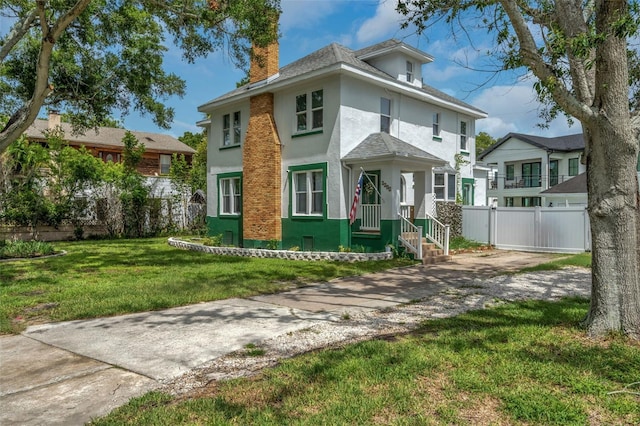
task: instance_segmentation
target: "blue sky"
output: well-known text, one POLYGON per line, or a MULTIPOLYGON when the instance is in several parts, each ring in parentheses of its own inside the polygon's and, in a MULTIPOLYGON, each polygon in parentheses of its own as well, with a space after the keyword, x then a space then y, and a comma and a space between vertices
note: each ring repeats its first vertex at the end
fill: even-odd
MULTIPOLYGON (((413 29, 400 30, 400 16, 395 13, 395 0, 281 0, 282 14, 280 18, 280 67, 287 64, 333 42, 339 43, 349 48, 358 49, 392 38, 401 39, 433 56, 435 61, 423 67, 423 82, 488 112, 489 118, 477 121, 477 132, 484 131, 498 139, 511 131, 546 136, 556 136, 581 132, 581 128, 575 125, 569 128, 564 118, 556 119, 547 130, 535 126, 541 121, 537 116, 538 107, 532 88, 532 81, 505 74, 483 86, 489 74, 468 69, 457 63, 461 61, 469 64, 470 68, 483 68, 489 58, 480 53, 488 49, 482 46, 486 39, 482 33, 474 34, 474 51, 465 37, 453 38, 448 29, 439 27, 421 36, 413 35, 413 29)), ((244 77, 244 73, 233 66, 226 52, 218 51, 191 64, 182 61, 179 50, 170 45, 165 59, 165 68, 183 78, 187 84, 186 95, 182 98, 170 98, 166 102, 175 109, 175 120, 170 130, 159 129, 149 117, 141 117, 134 112, 125 117, 114 117, 123 120, 126 128, 134 130, 168 133, 176 137, 181 136, 185 131, 200 132, 195 123, 204 117, 196 110, 198 106, 235 88, 235 84, 244 77)))

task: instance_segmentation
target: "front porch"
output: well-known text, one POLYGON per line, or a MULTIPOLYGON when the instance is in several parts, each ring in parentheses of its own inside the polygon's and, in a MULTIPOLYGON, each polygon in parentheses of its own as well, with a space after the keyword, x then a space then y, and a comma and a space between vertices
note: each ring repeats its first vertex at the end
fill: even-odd
POLYGON ((386 246, 402 248, 424 261, 425 255, 429 254, 431 258, 440 260, 437 256, 448 255, 449 230, 447 226, 437 221, 435 217, 435 197, 432 180, 433 168, 446 165, 445 161, 389 135, 378 133, 369 137, 343 158, 343 163, 351 170, 349 187, 355 188, 362 175, 362 184, 360 198, 355 217, 351 217, 350 232, 351 247, 363 246, 375 250, 384 250, 386 246), (371 152, 382 153, 378 158, 371 158, 371 152))

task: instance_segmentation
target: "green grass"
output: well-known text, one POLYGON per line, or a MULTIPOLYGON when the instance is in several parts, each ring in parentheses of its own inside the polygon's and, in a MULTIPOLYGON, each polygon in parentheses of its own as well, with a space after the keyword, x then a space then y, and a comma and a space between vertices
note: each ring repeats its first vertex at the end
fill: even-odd
POLYGON ((486 246, 486 244, 480 243, 476 241, 467 239, 461 236, 455 236, 450 239, 449 249, 456 250, 475 249, 486 246))
POLYGON ((558 259, 531 267, 523 268, 518 273, 537 272, 541 271, 558 270, 567 267, 575 266, 576 267, 591 268, 591 253, 587 252, 573 255, 559 255, 558 259))
POLYGON ((598 424, 625 425, 640 424, 640 397, 631 393, 614 393, 640 378, 640 347, 616 335, 600 342, 584 339, 584 332, 577 326, 587 311, 588 303, 580 299, 567 299, 556 303, 536 301, 508 304, 486 310, 470 312, 454 318, 429 321, 415 332, 392 339, 367 341, 340 349, 320 351, 284 361, 278 368, 265 370, 256 378, 220 382, 179 400, 165 394, 154 392, 133 400, 104 418, 95 420, 95 425, 195 424, 312 425, 374 424, 421 425, 457 424, 572 425, 598 424))
POLYGON ((66 256, 1 263, 0 272, 0 333, 16 333, 29 324, 46 322, 90 318, 161 309, 207 301, 277 292, 307 283, 325 281, 341 276, 357 275, 414 263, 405 259, 375 262, 346 263, 342 262, 314 262, 217 256, 198 252, 181 250, 168 245, 165 238, 136 240, 111 240, 56 243, 54 248, 68 252, 66 256))

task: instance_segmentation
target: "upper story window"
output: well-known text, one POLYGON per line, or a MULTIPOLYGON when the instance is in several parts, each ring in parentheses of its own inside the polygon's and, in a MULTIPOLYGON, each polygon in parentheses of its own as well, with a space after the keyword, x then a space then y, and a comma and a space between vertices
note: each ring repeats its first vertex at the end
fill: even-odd
POLYGON ((240 111, 237 111, 232 114, 225 114, 223 117, 223 146, 239 145, 241 142, 241 115, 240 111))
POLYGON ((413 82, 413 63, 409 61, 407 61, 406 64, 406 78, 407 82, 413 82))
POLYGON ((302 132, 320 129, 323 127, 323 90, 318 90, 308 93, 301 94, 296 96, 296 132, 302 132))
POLYGON ((506 181, 514 181, 515 179, 515 165, 513 164, 507 164, 506 167, 506 181))
POLYGON ((569 158, 568 168, 568 172, 569 176, 576 176, 578 175, 579 165, 579 158, 571 158, 570 160, 569 158))
POLYGON ((434 183, 433 187, 436 200, 452 201, 456 201, 456 174, 450 173, 434 173, 434 183))
POLYGON ((161 154, 160 155, 160 174, 165 175, 169 174, 171 163, 171 155, 161 154))
POLYGON ((390 133, 391 115, 391 99, 381 98, 380 101, 380 132, 390 133))
POLYGON ((460 150, 463 151, 468 151, 467 127, 467 122, 461 120, 460 125, 460 150))
POLYGON ((323 215, 324 209, 324 174, 322 170, 306 170, 293 173, 294 190, 293 205, 293 211, 295 215, 308 215, 319 216, 323 215))
POLYGON ((434 113, 433 116, 433 123, 432 127, 433 131, 433 136, 439 136, 440 134, 440 114, 438 113, 434 113))
POLYGON ((219 180, 220 190, 220 213, 226 215, 239 215, 241 212, 241 181, 240 177, 233 177, 229 178, 224 178, 219 180))
POLYGON ((518 186, 523 186, 527 188, 536 187, 541 187, 541 162, 533 162, 531 163, 522 163, 522 185, 518 186))

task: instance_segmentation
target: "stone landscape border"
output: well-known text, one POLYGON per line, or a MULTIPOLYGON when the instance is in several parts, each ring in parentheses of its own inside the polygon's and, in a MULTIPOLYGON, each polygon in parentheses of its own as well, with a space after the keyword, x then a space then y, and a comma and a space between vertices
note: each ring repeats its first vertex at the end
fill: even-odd
POLYGON ((324 260, 331 261, 354 262, 388 260, 393 259, 393 252, 365 253, 343 252, 311 251, 299 251, 281 250, 229 247, 214 247, 186 241, 170 237, 167 244, 178 248, 197 251, 219 255, 234 256, 296 260, 317 261, 324 260))

